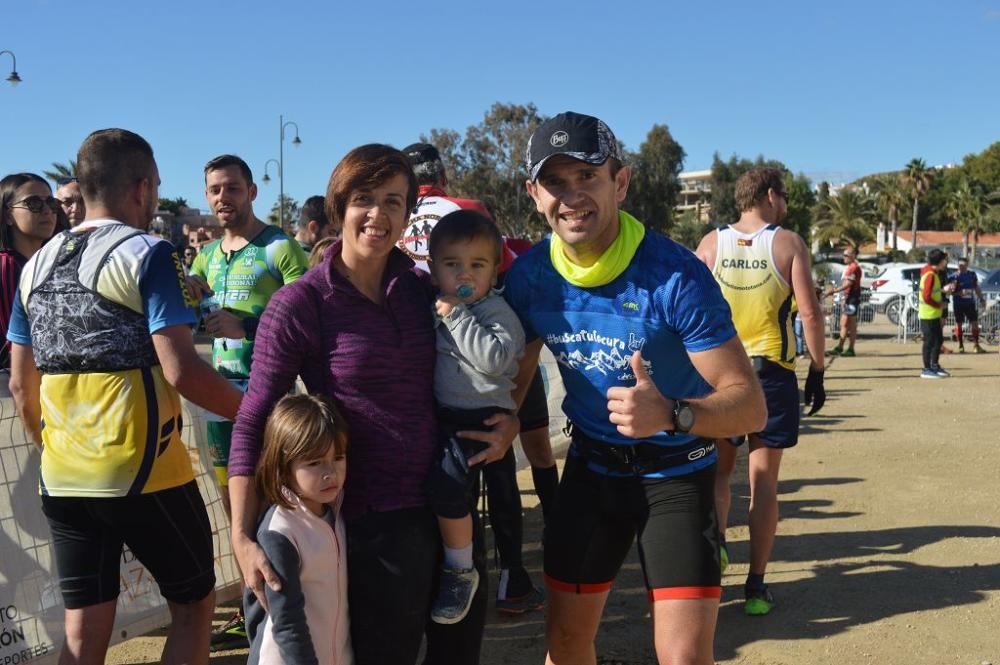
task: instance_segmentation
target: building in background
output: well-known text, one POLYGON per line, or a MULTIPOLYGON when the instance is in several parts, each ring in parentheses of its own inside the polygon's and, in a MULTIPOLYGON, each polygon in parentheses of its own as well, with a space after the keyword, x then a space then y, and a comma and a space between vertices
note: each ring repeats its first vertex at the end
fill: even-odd
POLYGON ((711 207, 711 170, 681 172, 678 177, 681 188, 674 210, 681 214, 691 210, 695 211, 698 220, 708 224, 711 207))

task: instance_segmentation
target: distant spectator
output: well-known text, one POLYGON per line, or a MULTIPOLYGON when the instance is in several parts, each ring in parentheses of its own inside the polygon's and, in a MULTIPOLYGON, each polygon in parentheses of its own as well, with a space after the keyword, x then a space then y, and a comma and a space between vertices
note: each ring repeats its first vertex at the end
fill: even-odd
POLYGON ((336 229, 330 225, 324 209, 325 205, 325 196, 316 195, 308 198, 302 206, 295 236, 295 240, 299 243, 304 252, 308 255, 319 241, 327 237, 337 237, 336 229))
POLYGON ((21 272, 26 262, 55 232, 59 207, 58 201, 52 197, 52 192, 47 182, 39 176, 31 173, 10 174, 0 181, 0 274, 0 333, 2 333, 3 345, 0 351, 0 369, 8 369, 10 365, 10 344, 6 338, 12 308, 21 272))
POLYGON ((198 248, 190 245, 184 249, 183 254, 183 263, 186 270, 189 272, 198 253, 198 248))
POLYGON ((70 227, 74 227, 84 220, 86 213, 86 208, 82 194, 76 177, 70 177, 57 180, 57 184, 56 197, 59 201, 63 210, 66 214, 68 223, 70 227))
POLYGON ((857 326, 862 294, 861 289, 862 270, 857 261, 857 254, 855 249, 848 247, 843 250, 843 259, 846 266, 840 287, 828 289, 827 296, 840 292, 844 293, 840 325, 840 337, 838 345, 829 351, 827 355, 840 355, 852 357, 856 354, 854 348, 857 337, 857 326), (849 346, 844 350, 845 340, 849 346))
POLYGON ((941 321, 945 304, 944 288, 938 272, 947 266, 947 254, 938 248, 928 252, 928 263, 921 269, 919 285, 919 304, 918 313, 923 339, 923 369, 920 378, 933 379, 946 378, 951 375, 940 367, 939 360, 943 337, 941 321))

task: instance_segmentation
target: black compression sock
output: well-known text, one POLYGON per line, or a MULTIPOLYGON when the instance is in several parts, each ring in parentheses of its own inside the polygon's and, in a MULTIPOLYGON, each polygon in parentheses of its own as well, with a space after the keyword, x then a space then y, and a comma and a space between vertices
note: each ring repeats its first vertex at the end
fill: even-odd
POLYGON ((762 589, 764 586, 764 574, 755 574, 751 573, 747 575, 745 586, 745 591, 748 592, 753 590, 762 589))

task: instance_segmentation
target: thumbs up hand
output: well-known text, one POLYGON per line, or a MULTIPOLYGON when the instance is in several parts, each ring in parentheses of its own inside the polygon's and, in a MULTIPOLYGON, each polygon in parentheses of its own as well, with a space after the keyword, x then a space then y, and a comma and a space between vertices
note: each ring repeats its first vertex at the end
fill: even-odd
POLYGON ((635 387, 612 387, 607 392, 609 418, 610 422, 616 425, 619 432, 625 436, 638 439, 647 438, 662 431, 673 429, 673 401, 666 398, 659 392, 649 375, 642 360, 641 350, 632 355, 630 364, 636 379, 635 387))

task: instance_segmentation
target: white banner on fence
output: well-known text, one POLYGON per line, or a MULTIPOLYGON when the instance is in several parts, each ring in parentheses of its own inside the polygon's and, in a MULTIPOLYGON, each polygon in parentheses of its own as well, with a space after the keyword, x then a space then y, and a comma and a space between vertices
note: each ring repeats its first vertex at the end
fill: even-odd
MULTIPOLYGON (((15 665, 27 661, 41 665, 56 661, 63 637, 63 607, 55 572, 48 525, 41 511, 38 489, 39 450, 28 442, 7 389, 7 377, 3 374, 0 383, 0 539, 0 665, 15 665)), ((184 434, 198 478, 199 488, 207 506, 212 525, 219 600, 231 598, 238 592, 238 572, 230 552, 229 529, 211 466, 204 454, 205 426, 200 408, 185 403, 184 434)), ((165 626, 169 621, 165 602, 148 572, 126 548, 121 559, 120 578, 121 589, 113 640, 117 642, 165 626)))

